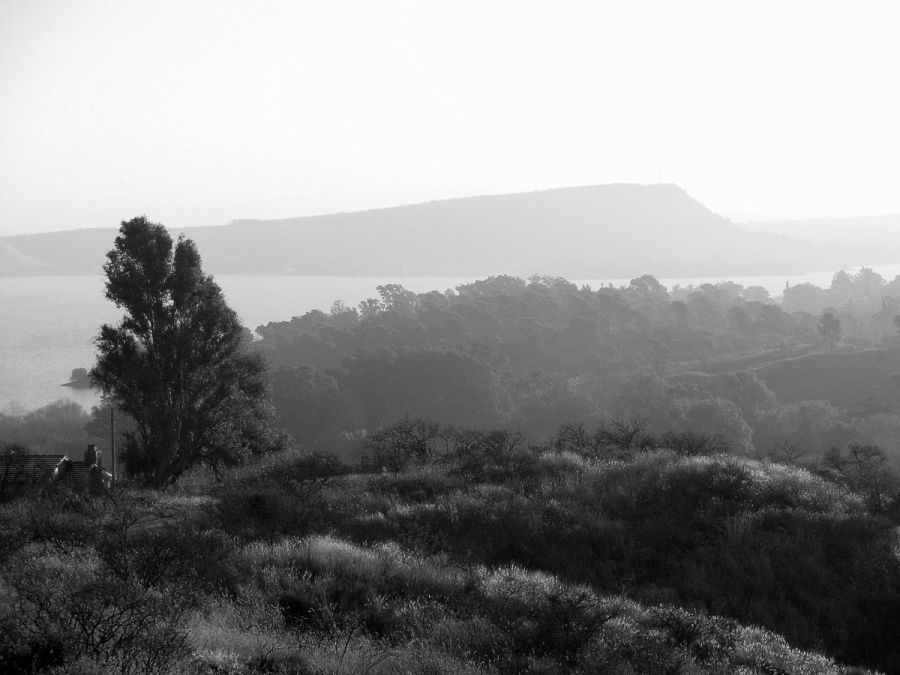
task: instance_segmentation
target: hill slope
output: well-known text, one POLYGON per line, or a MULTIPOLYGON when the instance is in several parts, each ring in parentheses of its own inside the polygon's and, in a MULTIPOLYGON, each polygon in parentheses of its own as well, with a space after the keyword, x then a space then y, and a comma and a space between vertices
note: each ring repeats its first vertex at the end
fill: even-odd
POLYGON ((396 472, 355 471, 333 458, 287 450, 214 475, 200 471, 165 494, 119 486, 115 500, 74 498, 52 491, 43 499, 0 505, 0 659, 3 672, 256 673, 491 674, 524 673, 863 674, 866 666, 897 673, 900 659, 896 635, 900 575, 892 523, 866 511, 862 497, 804 469, 728 456, 683 456, 668 450, 638 451, 619 445, 596 451, 572 442, 567 449, 513 447, 500 455, 489 449, 499 430, 447 448, 447 453, 396 472), (100 625, 83 617, 114 617, 100 625))
POLYGON ((861 264, 895 264, 900 262, 900 214, 892 215, 852 217, 829 217, 781 221, 746 223, 740 225, 754 232, 776 232, 810 241, 819 243, 833 250, 843 249, 850 255, 855 256, 857 261, 853 266, 861 264))
POLYGON ((780 401, 790 403, 806 400, 826 400, 839 407, 854 413, 897 410, 898 384, 900 380, 900 349, 881 349, 861 352, 816 354, 793 359, 783 360, 755 369, 755 373, 773 390, 780 401))
POLYGON ((0 240, 0 274, 7 276, 34 273, 47 267, 47 263, 35 259, 2 240, 0 240))
MULTIPOLYGON (((461 198, 366 211, 272 221, 244 220, 219 227, 186 229, 184 233, 196 240, 208 270, 219 274, 401 275, 433 275, 538 274, 574 277, 626 277, 649 273, 661 276, 744 275, 804 272, 841 263, 839 257, 816 245, 774 234, 749 232, 711 212, 676 185, 643 185, 619 184, 549 190, 529 193, 461 198)), ((2 240, 25 254, 48 263, 48 272, 66 274, 97 273, 114 236, 113 230, 84 230, 12 237, 2 240)))

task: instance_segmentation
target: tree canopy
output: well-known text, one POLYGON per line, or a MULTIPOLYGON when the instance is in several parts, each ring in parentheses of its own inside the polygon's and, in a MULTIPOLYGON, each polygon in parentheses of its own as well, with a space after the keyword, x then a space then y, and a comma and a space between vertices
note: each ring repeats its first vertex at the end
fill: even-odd
POLYGON ((823 338, 828 344, 830 349, 833 349, 834 343, 840 341, 842 333, 842 328, 840 320, 831 312, 825 311, 821 317, 818 324, 818 328, 819 332, 823 338))
POLYGON ((119 325, 103 325, 97 338, 98 360, 91 374, 100 387, 134 422, 133 430, 126 434, 124 454, 126 472, 154 485, 165 486, 178 478, 186 469, 200 463, 214 467, 239 461, 243 456, 271 449, 279 441, 270 424, 271 412, 266 396, 265 363, 259 355, 243 349, 242 328, 234 311, 229 308, 217 283, 201 269, 201 258, 193 242, 182 237, 175 244, 164 226, 140 217, 123 223, 105 265, 106 297, 126 312, 119 325))

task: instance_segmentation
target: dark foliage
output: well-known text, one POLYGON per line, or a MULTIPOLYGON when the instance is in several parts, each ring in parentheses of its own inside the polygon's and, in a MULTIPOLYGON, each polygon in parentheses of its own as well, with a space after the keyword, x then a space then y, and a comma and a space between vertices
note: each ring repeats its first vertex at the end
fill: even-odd
MULTIPOLYGON (((383 287, 382 297, 353 310, 342 306, 260 328, 259 348, 274 364, 290 368, 275 377, 275 403, 279 414, 298 440, 311 447, 386 426, 405 414, 474 428, 513 424, 537 441, 545 438, 566 421, 596 422, 605 410, 625 419, 637 416, 650 417, 650 428, 667 425, 671 404, 680 394, 666 391, 658 408, 646 410, 619 395, 632 379, 650 374, 659 377, 726 358, 815 341, 815 327, 770 305, 742 297, 740 287, 704 285, 676 301, 654 278, 645 275, 626 288, 579 289, 563 279, 497 277, 459 287, 455 292, 416 295, 397 286, 383 287)), ((720 397, 734 401, 748 424, 766 403, 764 390, 757 401, 751 382, 721 380, 689 394, 691 398, 720 397)))
POLYGON ((123 454, 127 471, 158 487, 170 484, 189 468, 201 462, 215 467, 236 462, 246 454, 271 449, 279 441, 270 427, 262 358, 242 348, 243 331, 234 312, 226 305, 220 289, 201 269, 199 254, 191 240, 180 239, 176 246, 163 226, 138 218, 123 223, 105 267, 107 297, 126 312, 119 326, 104 325, 97 340, 98 361, 90 375, 131 419, 135 428, 126 434, 123 454))
POLYGON ((149 527, 155 516, 138 500, 132 503, 72 494, 63 494, 28 504, 27 510, 7 511, 4 536, 12 535, 20 544, 5 555, 1 584, 4 608, 0 613, 0 663, 6 673, 47 672, 57 666, 66 672, 171 673, 189 654, 185 621, 204 589, 217 588, 229 577, 224 573, 230 554, 220 538, 213 545, 208 535, 178 529, 149 527))
POLYGON ((400 472, 414 462, 423 465, 434 458, 438 450, 440 425, 423 419, 406 417, 399 422, 371 434, 363 441, 363 448, 367 455, 366 460, 374 471, 400 472))
POLYGON ((559 451, 565 451, 589 457, 608 457, 630 451, 647 451, 659 447, 660 441, 647 431, 647 421, 641 418, 632 418, 628 420, 614 420, 608 423, 598 425, 594 432, 589 432, 584 425, 565 425, 560 428, 552 442, 553 447, 559 451))
MULTIPOLYGON (((274 375, 273 402, 302 446, 252 458, 212 478, 195 469, 164 495, 147 491, 119 493, 112 499, 61 493, 40 501, 0 505, 0 662, 5 672, 252 672, 851 673, 831 659, 890 672, 900 671, 895 627, 900 619, 900 567, 895 543, 900 487, 888 454, 870 438, 894 427, 873 413, 854 418, 822 400, 782 404, 757 374, 738 369, 800 354, 818 339, 815 315, 790 314, 732 283, 668 292, 649 276, 623 289, 580 290, 562 280, 495 278, 446 293, 415 295, 396 285, 379 286, 379 297, 351 310, 341 305, 263 329, 262 349, 283 367, 274 375), (791 465, 750 458, 751 443, 791 465)), ((861 330, 840 316, 847 334, 861 330)))
MULTIPOLYGON (((852 447, 829 481, 803 470, 728 456, 718 438, 699 433, 669 433, 643 445, 640 421, 613 424, 590 431, 579 425, 564 426, 551 448, 527 447, 513 431, 439 430, 445 449, 431 464, 410 461, 400 472, 375 476, 365 483, 353 482, 318 496, 319 516, 306 519, 305 532, 336 532, 361 542, 392 541, 428 555, 450 555, 462 565, 518 565, 607 592, 623 591, 644 602, 666 604, 645 625, 664 634, 670 649, 686 663, 723 663, 736 658, 736 623, 712 617, 716 614, 777 631, 799 646, 822 649, 843 660, 891 670, 900 664, 900 652, 890 646, 892 618, 900 611, 900 564, 894 551, 892 523, 881 516, 884 502, 867 493, 872 454, 852 447)), ((560 664, 575 663, 584 655, 565 639, 565 621, 556 617, 554 627, 541 623, 556 611, 553 604, 533 615, 525 607, 512 612, 512 623, 496 620, 506 634, 521 634, 523 640, 483 654, 485 659, 531 647, 532 653, 547 653, 560 664)))

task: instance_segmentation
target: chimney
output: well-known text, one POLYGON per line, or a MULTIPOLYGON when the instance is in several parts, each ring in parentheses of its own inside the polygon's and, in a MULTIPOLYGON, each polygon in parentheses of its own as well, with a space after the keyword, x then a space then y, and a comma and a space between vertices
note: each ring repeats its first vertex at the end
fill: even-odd
POLYGON ((88 444, 84 456, 84 463, 90 466, 98 465, 98 466, 102 465, 101 458, 101 451, 98 450, 96 444, 88 444))

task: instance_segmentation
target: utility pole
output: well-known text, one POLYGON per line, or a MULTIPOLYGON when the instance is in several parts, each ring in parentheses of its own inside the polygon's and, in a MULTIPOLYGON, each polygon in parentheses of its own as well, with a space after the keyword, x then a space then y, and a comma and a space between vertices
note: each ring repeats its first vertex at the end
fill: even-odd
POLYGON ((111 405, 110 410, 110 425, 111 459, 111 489, 115 487, 116 473, 116 452, 115 429, 115 414, 114 416, 115 409, 114 405, 111 405))

